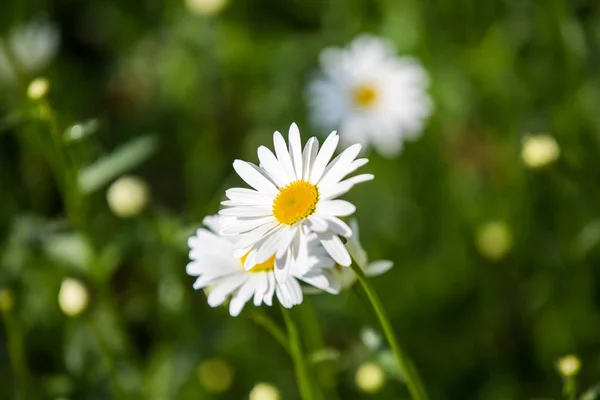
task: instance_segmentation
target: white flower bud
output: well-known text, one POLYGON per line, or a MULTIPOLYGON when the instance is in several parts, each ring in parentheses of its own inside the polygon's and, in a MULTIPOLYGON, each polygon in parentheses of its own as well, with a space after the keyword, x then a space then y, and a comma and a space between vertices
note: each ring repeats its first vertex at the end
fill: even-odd
POLYGON ((146 183, 140 178, 132 176, 126 176, 120 178, 111 185, 107 192, 107 200, 109 207, 114 214, 120 217, 125 218, 135 217, 141 213, 147 204, 149 195, 149 191, 146 183))
POLYGON ((67 278, 63 280, 60 288, 58 298, 59 305, 62 311, 68 316, 73 317, 79 315, 86 309, 89 302, 89 295, 87 287, 81 281, 71 278, 67 278))
POLYGON ((503 221, 491 221, 479 227, 476 234, 476 244, 479 251, 483 256, 491 260, 496 261, 501 259, 507 255, 512 246, 512 234, 507 224, 503 221))
POLYGON ((45 78, 35 78, 29 85, 27 89, 27 94, 30 100, 39 100, 43 98, 47 95, 50 86, 49 81, 45 78))
POLYGON ((249 396, 249 400, 281 400, 281 394, 278 388, 268 383, 257 383, 250 392, 249 396))
POLYGON ((557 160, 560 154, 560 149, 555 139, 551 136, 547 134, 540 134, 536 135, 527 135, 523 138, 521 156, 526 165, 531 168, 538 168, 549 164, 557 160))
POLYGON ((7 289, 0 289, 0 311, 9 311, 13 308, 14 304, 14 299, 13 295, 11 291, 7 289))
POLYGON ((211 16, 215 15, 221 11, 227 4, 229 0, 185 0, 186 6, 191 12, 201 16, 211 16))
POLYGON ((233 380, 233 371, 230 365, 225 361, 219 358, 212 358, 202 362, 198 368, 197 373, 200 381, 207 391, 215 393, 221 393, 226 391, 231 387, 233 380))
POLYGON ((560 374, 565 377, 571 377, 575 376, 579 372, 581 365, 580 360, 574 355, 568 355, 559 359, 557 363, 557 368, 560 374))
POLYGON ((375 393, 381 390, 385 383, 386 379, 385 371, 383 369, 380 365, 374 362, 366 362, 359 366, 355 376, 355 381, 358 388, 367 393, 375 393))

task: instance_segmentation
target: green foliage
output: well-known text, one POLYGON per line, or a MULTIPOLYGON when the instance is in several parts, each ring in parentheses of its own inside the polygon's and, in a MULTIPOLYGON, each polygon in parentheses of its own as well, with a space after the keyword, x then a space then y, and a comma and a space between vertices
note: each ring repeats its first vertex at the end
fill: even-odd
MULTIPOLYGON (((245 398, 258 381, 276 384, 285 399, 298 398, 292 363, 286 351, 246 308, 239 318, 231 318, 224 308, 211 309, 185 272, 187 257, 186 239, 200 225, 203 217, 216 212, 225 188, 240 184, 230 165, 237 158, 255 161, 257 145, 268 144, 274 130, 284 131, 295 120, 305 136, 325 136, 307 123, 305 87, 318 68, 318 56, 323 47, 344 45, 362 31, 392 38, 400 53, 418 57, 431 75, 435 112, 420 140, 408 143, 397 159, 386 159, 373 152, 366 168, 376 179, 357 187, 347 196, 357 207, 362 242, 371 259, 391 259, 396 267, 373 281, 401 342, 421 373, 432 399, 503 399, 562 398, 562 383, 554 362, 568 352, 579 355, 583 364, 576 383, 585 400, 597 398, 600 373, 599 243, 600 233, 600 6, 592 0, 508 1, 325 0, 321 1, 232 0, 220 14, 197 16, 181 1, 86 0, 80 1, 7 0, 0 14, 0 37, 6 38, 14 28, 42 15, 57 23, 61 36, 59 54, 48 67, 34 74, 22 71, 10 82, 0 80, 0 304, 4 318, 0 328, 0 399, 45 398, 98 399, 114 398, 175 399, 245 398), (150 187, 150 202, 139 216, 123 220, 112 213, 106 201, 106 187, 125 173, 142 177, 150 187), (561 149, 557 162, 537 169, 528 168, 521 158, 521 140, 527 132, 552 134, 561 149), (67 318, 59 307, 58 296, 64 277, 75 277, 87 286, 91 302, 82 315, 67 318), (486 238, 478 237, 488 223, 498 223, 508 231, 504 251, 485 257, 486 238), (37 102, 27 98, 27 85, 39 74, 50 81, 49 96, 37 102), (225 360, 206 377, 206 360, 225 360)), ((363 361, 380 361, 389 376, 384 389, 369 398, 395 399, 409 396, 386 348, 373 349, 361 342, 361 329, 368 325, 380 331, 362 291, 307 297, 324 334, 323 341, 300 329, 310 353, 306 360, 326 379, 317 378, 330 398, 367 398, 354 384, 354 372, 363 361)), ((283 327, 278 307, 261 309, 283 327)), ((313 312, 305 303, 292 311, 292 317, 313 312)), ((490 243, 498 242, 498 224, 490 243)))

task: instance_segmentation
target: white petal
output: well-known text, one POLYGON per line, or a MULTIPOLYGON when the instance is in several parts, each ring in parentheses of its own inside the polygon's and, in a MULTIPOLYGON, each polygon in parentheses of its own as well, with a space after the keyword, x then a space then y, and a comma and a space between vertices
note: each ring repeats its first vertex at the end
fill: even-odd
POLYGON ((371 277, 380 275, 386 272, 393 267, 393 262, 388 260, 377 260, 368 265, 365 269, 365 274, 371 277))
POLYGON ((285 140, 280 133, 276 131, 273 136, 274 145, 276 154, 282 169, 285 174, 287 178, 287 183, 289 183, 297 180, 297 178, 293 166, 290 155, 286 146, 285 140))
POLYGON ((236 290, 239 286, 243 284, 247 278, 247 275, 243 274, 237 274, 231 276, 224 280, 217 286, 211 291, 207 299, 209 306, 215 307, 223 303, 232 292, 236 290))
POLYGON ((320 187, 337 183, 346 176, 352 172, 350 169, 352 162, 356 157, 360 151, 362 147, 360 144, 354 144, 342 152, 326 169, 318 183, 319 188, 320 187))
POLYGON ((271 306, 274 293, 275 293, 276 285, 275 277, 273 273, 267 273, 268 283, 268 288, 265 293, 263 297, 263 301, 266 305, 271 306))
POLYGON ((291 274, 291 270, 290 265, 292 261, 291 258, 291 252, 289 250, 279 256, 276 256, 274 268, 274 272, 275 278, 278 284, 284 283, 288 281, 291 274))
POLYGON ((348 225, 337 217, 327 217, 326 219, 329 229, 339 235, 346 237, 352 237, 352 231, 348 225))
POLYGON ((335 234, 331 232, 327 232, 323 233, 318 233, 319 238, 323 246, 327 251, 330 256, 339 264, 342 266, 350 266, 351 262, 350 256, 347 250, 344 246, 339 237, 335 234))
POLYGON ((219 223, 220 217, 217 215, 209 215, 204 218, 202 222, 203 225, 209 228, 212 232, 217 233, 219 232, 219 223))
POLYGON ((338 294, 340 290, 340 283, 331 276, 320 272, 314 272, 310 272, 298 278, 311 285, 332 294, 338 294))
POLYGON ((317 206, 317 210, 318 214, 322 215, 335 216, 347 216, 352 214, 356 211, 356 207, 351 203, 347 201, 343 200, 327 200, 323 201, 320 201, 317 206))
POLYGON ((303 153, 303 168, 302 179, 309 182, 311 169, 318 152, 319 146, 319 142, 315 137, 311 137, 307 142, 304 148, 303 153))
POLYGON ((229 311, 231 316, 238 316, 245 305, 250 299, 253 296, 255 288, 255 283, 254 279, 247 279, 246 281, 232 298, 229 307, 229 311))
POLYGON ((257 263, 256 258, 257 260, 257 250, 255 249, 251 249, 247 254, 245 260, 244 258, 244 263, 243 267, 245 271, 248 271, 252 269, 257 263))
POLYGON ((322 175, 336 148, 339 141, 339 137, 334 130, 327 138, 323 144, 321 149, 316 157, 311 169, 310 183, 315 184, 320 180, 322 175))
POLYGON ((342 181, 342 182, 319 190, 319 195, 320 201, 331 199, 335 198, 349 191, 355 185, 351 182, 342 181))
POLYGON ((226 235, 233 235, 242 233, 250 231, 268 223, 274 222, 274 218, 271 216, 267 216, 263 217, 244 219, 237 219, 227 224, 223 224, 221 228, 221 234, 226 235))
POLYGON ((234 250, 253 246, 254 245, 268 235, 271 230, 278 226, 278 224, 274 223, 262 225, 261 226, 251 231, 241 234, 237 235, 235 243, 233 245, 234 250))
POLYGON ((315 232, 324 232, 326 231, 328 227, 327 223, 323 217, 316 215, 312 214, 308 219, 308 220, 307 224, 310 229, 315 232))
POLYGON ((259 192, 252 189, 244 188, 229 188, 225 193, 228 199, 241 205, 271 205, 274 198, 274 196, 259 192))
MULTIPOLYGON (((266 206, 237 206, 235 207, 230 207, 224 208, 219 211, 219 215, 225 216, 246 217, 262 217, 272 215, 272 207, 266 206)), ((221 234, 223 234, 223 229, 221 229, 221 234)))
POLYGON ((255 277, 254 279, 256 285, 254 295, 253 302, 255 306, 259 306, 262 304, 265 293, 269 290, 268 281, 268 273, 264 272, 259 273, 255 273, 255 277))
POLYGON ((374 179, 374 175, 370 174, 362 174, 360 175, 354 176, 343 181, 339 183, 341 184, 347 182, 354 184, 360 183, 372 180, 374 179))
POLYGON ((257 258, 257 262, 260 263, 264 262, 274 255, 280 247, 280 246, 285 240, 288 234, 289 229, 284 225, 280 225, 272 231, 261 243, 257 245, 257 250, 258 254, 257 258))
POLYGON ((302 150, 300 133, 298 127, 295 123, 292 123, 289 129, 288 136, 289 148, 289 152, 295 172, 296 179, 302 179, 303 172, 302 159, 302 150))
POLYGON ((238 175, 250 186, 260 192, 263 192, 272 195, 277 195, 279 191, 277 187, 269 180, 259 168, 253 164, 240 160, 234 160, 233 166, 238 175))
POLYGON ((272 152, 268 148, 264 146, 260 146, 257 151, 258 157, 260 161, 261 166, 272 176, 275 182, 278 187, 282 187, 286 186, 289 181, 281 167, 280 163, 272 152))

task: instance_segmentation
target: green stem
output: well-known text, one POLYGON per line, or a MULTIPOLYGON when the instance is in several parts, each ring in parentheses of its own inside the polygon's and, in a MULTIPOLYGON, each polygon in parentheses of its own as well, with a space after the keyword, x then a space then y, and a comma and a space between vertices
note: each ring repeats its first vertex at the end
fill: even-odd
MULTIPOLYGON (((325 351, 325 343, 323 337, 323 333, 318 319, 310 300, 305 298, 303 303, 297 307, 299 318, 301 324, 303 336, 309 358, 321 351, 325 351)), ((320 396, 329 400, 336 400, 338 397, 335 390, 336 382, 336 377, 330 360, 324 360, 314 364, 314 372, 315 380, 318 385, 325 393, 320 396)))
POLYGON ((28 398, 29 388, 29 374, 24 353, 23 339, 17 322, 9 309, 2 312, 3 319, 6 329, 8 349, 12 366, 21 395, 24 398, 28 398))
POLYGON ((284 331, 269 317, 263 312, 257 309, 251 309, 251 317, 254 322, 261 326, 271 334, 274 338, 287 352, 291 354, 291 350, 289 344, 289 340, 284 331))
POLYGON ((292 319, 288 310, 282 306, 281 308, 284 320, 288 331, 289 343, 292 357, 299 391, 302 399, 305 400, 313 400, 311 383, 305 358, 302 349, 298 328, 292 319))
POLYGON ((384 310, 381 302, 376 292, 364 273, 362 269, 353 263, 351 267, 356 274, 359 281, 365 291, 378 318, 390 347, 398 363, 413 400, 427 400, 428 397, 416 369, 408 357, 404 354, 395 337, 394 331, 384 310))
POLYGON ((92 317, 87 318, 88 326, 93 333, 95 337, 103 357, 105 363, 107 367, 115 396, 118 399, 124 399, 128 398, 126 391, 124 389, 120 383, 117 375, 116 370, 115 364, 110 351, 106 343, 102 337, 102 335, 92 317))

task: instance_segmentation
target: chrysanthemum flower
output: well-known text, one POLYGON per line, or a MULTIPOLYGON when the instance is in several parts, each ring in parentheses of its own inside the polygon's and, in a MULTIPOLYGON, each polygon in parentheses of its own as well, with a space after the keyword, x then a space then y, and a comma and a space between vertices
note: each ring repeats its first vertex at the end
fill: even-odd
POLYGON ((17 73, 13 68, 18 68, 21 72, 33 74, 38 72, 49 64, 56 54, 58 49, 60 35, 58 29, 46 19, 37 19, 23 26, 17 28, 11 31, 6 41, 6 46, 2 46, 2 42, 0 39, 0 80, 12 80, 16 78, 17 73))
POLYGON ((364 174, 344 179, 349 174, 367 163, 367 159, 356 159, 361 149, 361 144, 352 145, 330 162, 338 144, 339 138, 335 131, 331 133, 319 151, 319 141, 314 137, 310 138, 302 151, 300 133, 295 123, 289 129, 289 149, 279 131, 274 133, 275 155, 265 145, 258 148, 259 166, 240 160, 234 162, 234 168, 240 177, 254 189, 233 188, 226 191, 227 200, 221 203, 227 207, 218 212, 221 216, 221 233, 225 235, 238 235, 235 244, 235 256, 240 258, 248 247, 253 247, 246 257, 245 268, 250 269, 253 265, 263 263, 275 254, 275 274, 279 282, 285 282, 289 273, 286 265, 298 258, 308 232, 314 232, 329 255, 340 265, 349 266, 351 259, 339 236, 349 237, 353 234, 349 226, 339 218, 354 214, 355 206, 347 201, 335 199, 348 191, 357 183, 373 179, 373 174, 364 174))
POLYGON ((412 139, 418 137, 423 129, 424 121, 432 113, 432 103, 426 91, 429 81, 428 74, 415 59, 408 57, 397 57, 392 43, 385 39, 363 34, 355 39, 347 49, 327 48, 321 54, 320 60, 322 74, 309 85, 308 98, 312 119, 316 125, 326 129, 338 129, 343 143, 361 143, 365 145, 372 144, 378 152, 385 156, 394 156, 401 150, 404 139, 412 139))
POLYGON ((198 277, 193 286, 195 289, 210 288, 208 303, 212 308, 224 303, 230 296, 229 311, 232 316, 237 316, 251 298, 256 307, 263 303, 270 306, 274 295, 284 307, 289 308, 302 302, 303 295, 299 280, 329 293, 335 294, 339 292, 339 284, 334 278, 331 270, 334 264, 322 247, 315 235, 308 235, 305 248, 301 251, 302 255, 297 262, 290 265, 290 278, 283 284, 276 281, 274 271, 275 258, 274 254, 265 261, 255 265, 248 271, 243 267, 248 255, 239 258, 234 256, 232 237, 224 237, 218 234, 219 228, 219 216, 209 216, 202 221, 208 229, 200 228, 188 241, 190 261, 185 270, 189 275, 198 277))

